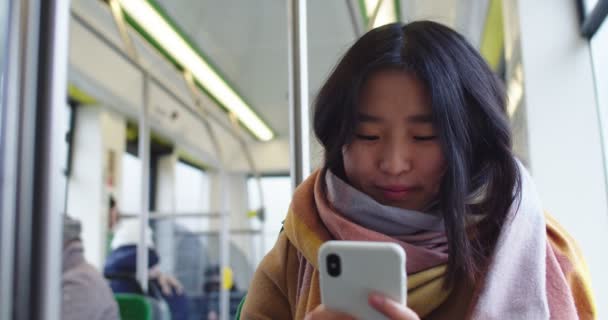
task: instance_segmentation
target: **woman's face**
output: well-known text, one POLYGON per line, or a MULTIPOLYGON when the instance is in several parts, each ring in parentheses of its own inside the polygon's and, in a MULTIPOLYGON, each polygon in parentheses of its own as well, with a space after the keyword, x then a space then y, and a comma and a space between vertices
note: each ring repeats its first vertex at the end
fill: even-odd
POLYGON ((413 210, 422 210, 437 197, 446 166, 445 160, 437 133, 432 122, 432 111, 428 95, 422 84, 414 75, 402 71, 392 70, 378 72, 369 79, 363 89, 358 114, 358 125, 355 129, 355 136, 351 143, 343 148, 343 157, 346 176, 351 185, 370 196, 380 203, 391 206, 413 210))

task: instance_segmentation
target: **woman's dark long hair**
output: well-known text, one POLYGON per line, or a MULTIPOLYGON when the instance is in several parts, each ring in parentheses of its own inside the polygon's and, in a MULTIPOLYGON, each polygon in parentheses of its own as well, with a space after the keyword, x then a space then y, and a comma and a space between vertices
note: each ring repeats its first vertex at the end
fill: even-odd
POLYGON ((443 214, 449 249, 448 266, 445 285, 450 287, 458 280, 476 281, 489 262, 501 228, 507 217, 510 208, 520 194, 520 177, 517 163, 512 154, 511 129, 505 113, 506 98, 502 84, 475 49, 460 34, 445 26, 431 21, 417 21, 405 25, 391 24, 370 31, 357 41, 344 56, 321 89, 315 102, 314 125, 315 135, 325 149, 324 170, 328 169, 345 179, 342 151, 344 146, 350 143, 357 125, 357 115, 359 95, 368 78, 380 70, 395 69, 413 73, 423 84, 430 96, 434 125, 441 143, 447 167, 440 190, 438 206, 443 214), (473 229, 467 229, 466 215, 484 214, 484 219, 473 229), (486 191, 482 202, 474 204, 467 203, 467 197, 479 188, 486 191))

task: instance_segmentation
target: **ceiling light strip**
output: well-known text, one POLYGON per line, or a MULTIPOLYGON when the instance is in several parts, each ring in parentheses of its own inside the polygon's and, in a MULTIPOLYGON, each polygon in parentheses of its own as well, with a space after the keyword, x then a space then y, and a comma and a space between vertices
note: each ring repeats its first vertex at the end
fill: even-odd
POLYGON ((271 140, 274 135, 272 131, 252 110, 245 102, 218 74, 209 63, 202 58, 167 21, 159 12, 157 8, 153 7, 147 0, 120 0, 121 6, 130 19, 135 22, 174 60, 182 67, 189 70, 200 85, 222 106, 237 116, 240 122, 254 134, 259 140, 266 141, 271 140))

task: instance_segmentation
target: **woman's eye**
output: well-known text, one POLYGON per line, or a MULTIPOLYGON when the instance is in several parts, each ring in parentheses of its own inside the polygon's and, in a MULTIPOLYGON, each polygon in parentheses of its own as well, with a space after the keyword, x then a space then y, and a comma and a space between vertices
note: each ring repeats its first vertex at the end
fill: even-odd
POLYGON ((414 140, 419 141, 426 141, 433 140, 437 138, 437 136, 414 136, 414 140))
POLYGON ((368 135, 364 135, 358 134, 355 136, 359 139, 371 141, 378 140, 379 138, 379 136, 368 135))

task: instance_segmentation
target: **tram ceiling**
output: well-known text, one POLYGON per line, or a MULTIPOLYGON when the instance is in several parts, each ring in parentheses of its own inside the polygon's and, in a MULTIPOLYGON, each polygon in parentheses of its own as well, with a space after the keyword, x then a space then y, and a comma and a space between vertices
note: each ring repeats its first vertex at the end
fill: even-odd
MULTIPOLYGON (((287 139, 289 135, 288 106, 288 56, 286 0, 205 0, 191 1, 147 0, 162 10, 167 17, 218 70, 222 75, 274 132, 279 139, 287 139)), ((356 38, 352 17, 346 0, 308 0, 308 31, 309 101, 313 101, 314 96, 334 64, 356 38)), ((475 46, 479 46, 489 1, 461 0, 397 0, 398 16, 404 20, 429 19, 439 21, 460 30, 475 46)), ((108 6, 101 0, 72 0, 72 7, 119 46, 123 46, 108 6)), ((154 66, 151 71, 160 79, 164 79, 174 87, 176 94, 185 100, 192 99, 179 72, 170 63, 157 63, 161 55, 149 53, 150 45, 142 49, 141 38, 132 36, 147 65, 154 66)), ((131 79, 114 76, 115 87, 128 88, 134 85, 131 79)), ((120 66, 104 66, 103 73, 121 75, 120 66)), ((357 5, 352 6, 362 15, 360 0, 349 0, 357 5)), ((217 104, 209 108, 218 113, 217 104)))
MULTIPOLYGON (((287 0, 261 0, 255 1, 233 0, 211 0, 189 1, 155 0, 168 15, 220 70, 261 116, 276 131, 278 136, 287 137, 289 133, 288 120, 288 75, 287 0)), ((308 55, 310 102, 336 62, 356 38, 352 20, 346 0, 308 0, 308 55)), ((439 21, 461 30, 477 47, 483 30, 488 0, 398 0, 399 16, 406 20, 427 19, 439 21)), ((363 15, 359 0, 351 0, 358 14, 363 15)))

